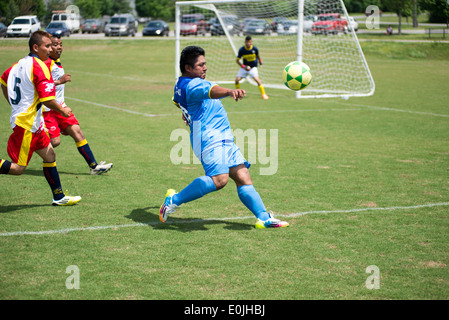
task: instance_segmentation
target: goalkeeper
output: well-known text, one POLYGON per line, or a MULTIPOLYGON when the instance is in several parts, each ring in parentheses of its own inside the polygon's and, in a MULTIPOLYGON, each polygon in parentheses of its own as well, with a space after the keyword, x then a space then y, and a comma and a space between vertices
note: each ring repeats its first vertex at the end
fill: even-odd
POLYGON ((260 79, 259 78, 257 66, 258 64, 262 65, 262 61, 259 55, 259 51, 257 47, 252 45, 252 39, 250 35, 245 38, 245 45, 240 48, 238 54, 237 59, 237 63, 240 67, 235 80, 235 88, 240 90, 240 80, 247 77, 248 75, 252 77, 256 82, 261 93, 263 99, 267 100, 269 98, 265 91, 260 79), (243 57, 243 63, 240 61, 243 57))
POLYGON ((195 154, 201 161, 206 175, 197 178, 178 193, 172 189, 168 189, 164 202, 161 206, 159 218, 164 223, 170 214, 174 213, 177 207, 184 203, 193 201, 224 187, 230 178, 236 182, 238 196, 241 201, 258 219, 255 228, 270 228, 285 227, 289 225, 287 222, 276 219, 266 209, 259 194, 254 188, 248 169, 250 165, 243 157, 240 150, 234 142, 228 117, 220 99, 229 96, 237 101, 243 98, 245 91, 240 89, 231 90, 217 85, 205 80, 207 70, 205 56, 205 52, 201 47, 189 46, 182 51, 180 61, 180 67, 182 74, 175 87, 173 101, 183 112, 183 120, 190 126, 192 148, 195 154))

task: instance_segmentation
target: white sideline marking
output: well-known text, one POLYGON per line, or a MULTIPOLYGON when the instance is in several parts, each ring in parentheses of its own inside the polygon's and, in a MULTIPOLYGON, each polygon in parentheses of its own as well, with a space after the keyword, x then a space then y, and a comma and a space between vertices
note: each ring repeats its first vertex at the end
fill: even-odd
POLYGON ((334 102, 334 103, 347 106, 351 106, 367 108, 377 110, 381 110, 399 112, 423 115, 441 117, 449 117, 449 115, 445 114, 440 114, 428 112, 415 111, 409 110, 400 109, 388 107, 382 107, 374 106, 359 104, 344 103, 338 102, 334 102))
MULTIPOLYGON (((441 114, 426 112, 407 110, 388 107, 382 107, 366 105, 337 102, 332 101, 333 103, 350 106, 368 108, 377 110, 381 110, 398 112, 402 112, 406 113, 440 117, 449 117, 449 115, 445 114, 441 114)), ((117 107, 109 106, 87 101, 85 101, 73 98, 68 98, 77 101, 87 103, 99 106, 118 110, 135 114, 143 115, 149 117, 170 116, 175 114, 150 114, 135 112, 126 109, 122 109, 117 107)), ((159 81, 155 81, 148 79, 144 79, 118 75, 118 76, 113 75, 109 74, 102 74, 83 71, 75 71, 91 75, 105 77, 118 78, 135 81, 155 83, 162 83, 159 81)), ((314 110, 289 110, 257 111, 239 112, 242 113, 254 113, 267 112, 265 113, 274 112, 294 112, 317 111, 358 111, 362 109, 316 109, 314 110)), ((238 112, 227 112, 230 113, 240 113, 238 112)))
POLYGON ((65 99, 72 100, 83 103, 88 104, 90 104, 104 108, 114 109, 117 110, 134 114, 141 115, 149 117, 168 116, 174 115, 176 114, 151 114, 138 112, 113 106, 111 106, 103 104, 93 102, 79 99, 70 97, 65 97, 65 99))
MULTIPOLYGON (((146 226, 163 225, 159 222, 150 222, 146 223, 124 224, 120 225, 98 226, 74 228, 69 228, 53 230, 35 231, 21 231, 0 233, 0 236, 10 236, 33 235, 40 235, 59 234, 77 231, 104 230, 105 229, 115 229, 127 227, 137 227, 146 226)), ((441 203, 434 203, 411 206, 398 206, 392 207, 370 208, 350 209, 346 210, 312 211, 288 214, 277 214, 276 217, 282 217, 293 218, 316 213, 320 214, 324 213, 328 214, 337 213, 354 213, 370 211, 381 211, 398 210, 415 209, 442 206, 449 206, 449 202, 443 202, 441 203)), ((226 221, 250 219, 255 219, 255 216, 243 216, 241 217, 211 218, 207 219, 178 220, 169 220, 164 224, 180 224, 201 223, 215 221, 226 221)))
MULTIPOLYGON (((299 112, 315 112, 338 111, 360 111, 364 109, 358 108, 351 108, 345 109, 333 108, 327 109, 306 109, 284 110, 267 110, 245 111, 230 111, 226 113, 231 114, 239 114, 250 113, 248 114, 257 113, 276 113, 299 112)), ((72 100, 86 104, 90 104, 104 108, 112 109, 129 113, 134 114, 140 115, 148 117, 156 117, 175 116, 179 116, 181 113, 161 114, 154 114, 144 113, 107 105, 88 101, 70 97, 65 97, 66 100, 72 100)))

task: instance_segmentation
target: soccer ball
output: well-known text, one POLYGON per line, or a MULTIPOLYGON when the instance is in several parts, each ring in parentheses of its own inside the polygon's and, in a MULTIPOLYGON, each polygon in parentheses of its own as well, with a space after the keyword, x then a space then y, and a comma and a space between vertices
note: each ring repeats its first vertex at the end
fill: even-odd
POLYGON ((306 64, 302 62, 295 61, 290 63, 284 68, 282 76, 284 84, 290 89, 296 91, 301 90, 307 87, 310 83, 312 79, 312 74, 310 69, 306 64))

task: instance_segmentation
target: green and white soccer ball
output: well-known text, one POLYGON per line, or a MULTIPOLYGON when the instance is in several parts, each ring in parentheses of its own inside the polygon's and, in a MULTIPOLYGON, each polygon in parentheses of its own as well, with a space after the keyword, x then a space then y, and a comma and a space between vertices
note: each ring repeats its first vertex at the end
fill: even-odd
POLYGON ((306 63, 302 62, 294 61, 285 66, 282 76, 284 84, 290 89, 296 91, 301 90, 307 87, 311 82, 312 78, 312 74, 310 69, 306 63))

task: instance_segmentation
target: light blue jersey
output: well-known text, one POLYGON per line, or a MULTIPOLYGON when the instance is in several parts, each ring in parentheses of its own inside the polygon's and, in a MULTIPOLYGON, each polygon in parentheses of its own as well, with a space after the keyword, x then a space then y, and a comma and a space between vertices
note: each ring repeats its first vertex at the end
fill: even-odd
POLYGON ((220 99, 212 99, 210 96, 211 89, 215 84, 200 78, 180 77, 174 89, 174 94, 173 101, 182 111, 190 128, 190 136, 192 148, 195 154, 201 161, 206 172, 206 175, 211 176, 224 173, 229 173, 229 168, 244 163, 248 168, 250 165, 242 156, 239 149, 235 144, 227 114, 220 99))

